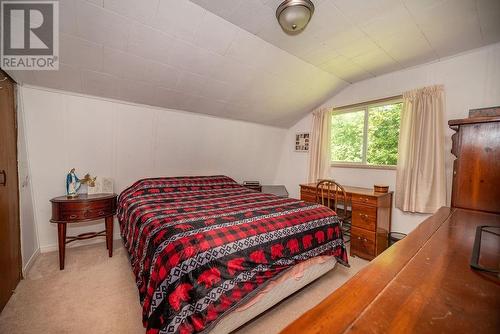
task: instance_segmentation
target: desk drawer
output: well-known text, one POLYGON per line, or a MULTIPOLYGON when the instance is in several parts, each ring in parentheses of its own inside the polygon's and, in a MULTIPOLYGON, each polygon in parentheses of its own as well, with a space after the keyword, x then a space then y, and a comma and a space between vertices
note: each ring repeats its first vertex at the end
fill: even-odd
POLYGON ((367 205, 377 206, 377 199, 376 197, 358 194, 353 193, 352 196, 352 198, 353 206, 355 202, 356 203, 367 205))
POLYGON ((363 205, 353 202, 352 207, 352 226, 358 227, 372 231, 376 231, 377 219, 377 208, 369 206, 363 205))
POLYGON ((364 229, 358 228, 351 226, 351 254, 371 259, 376 256, 375 249, 375 232, 368 231, 364 229))

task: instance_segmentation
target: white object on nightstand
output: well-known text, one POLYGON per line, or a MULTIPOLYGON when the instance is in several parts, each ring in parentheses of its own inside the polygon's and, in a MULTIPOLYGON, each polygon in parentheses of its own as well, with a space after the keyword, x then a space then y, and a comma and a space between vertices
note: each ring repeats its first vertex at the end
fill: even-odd
POLYGON ((113 181, 111 178, 101 177, 97 176, 94 187, 88 187, 88 194, 111 193, 113 193, 113 181))

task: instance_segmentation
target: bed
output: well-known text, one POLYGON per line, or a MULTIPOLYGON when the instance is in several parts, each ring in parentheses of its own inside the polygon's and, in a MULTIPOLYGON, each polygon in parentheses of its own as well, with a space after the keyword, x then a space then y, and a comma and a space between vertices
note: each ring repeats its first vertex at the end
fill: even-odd
MULTIPOLYGON (((147 334, 160 333, 205 333, 213 329, 227 315, 246 304, 271 284, 277 281, 297 265, 318 256, 332 256, 337 262, 347 265, 347 255, 339 222, 334 212, 324 206, 258 192, 245 188, 226 176, 151 178, 138 181, 120 194, 118 201, 118 216, 122 238, 129 255, 138 290, 143 313, 143 322, 147 334)), ((248 309, 255 313, 255 306, 248 309)))

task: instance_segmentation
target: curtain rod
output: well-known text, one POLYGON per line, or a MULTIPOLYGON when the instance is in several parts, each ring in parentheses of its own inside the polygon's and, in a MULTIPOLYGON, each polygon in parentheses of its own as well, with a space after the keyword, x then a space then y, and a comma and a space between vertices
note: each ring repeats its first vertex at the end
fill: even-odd
POLYGON ((333 110, 334 111, 350 108, 354 108, 360 106, 362 106, 368 104, 373 104, 387 101, 396 99, 400 98, 399 99, 403 97, 402 93, 401 95, 398 95, 387 97, 374 100, 370 100, 358 103, 347 105, 340 106, 338 107, 334 107, 333 110))

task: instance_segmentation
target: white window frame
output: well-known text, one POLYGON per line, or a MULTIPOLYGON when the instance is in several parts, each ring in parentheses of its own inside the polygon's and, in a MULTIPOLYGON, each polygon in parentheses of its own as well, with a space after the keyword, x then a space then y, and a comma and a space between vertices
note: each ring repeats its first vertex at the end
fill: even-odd
POLYGON ((362 155, 362 162, 355 162, 331 161, 330 164, 332 167, 351 168, 378 169, 396 170, 397 165, 376 165, 368 164, 366 154, 367 156, 368 130, 368 111, 370 108, 399 103, 403 103, 403 98, 395 98, 393 99, 388 99, 383 101, 375 102, 369 102, 361 104, 351 107, 341 108, 333 110, 331 117, 335 115, 360 111, 364 111, 364 127, 363 132, 362 155))

